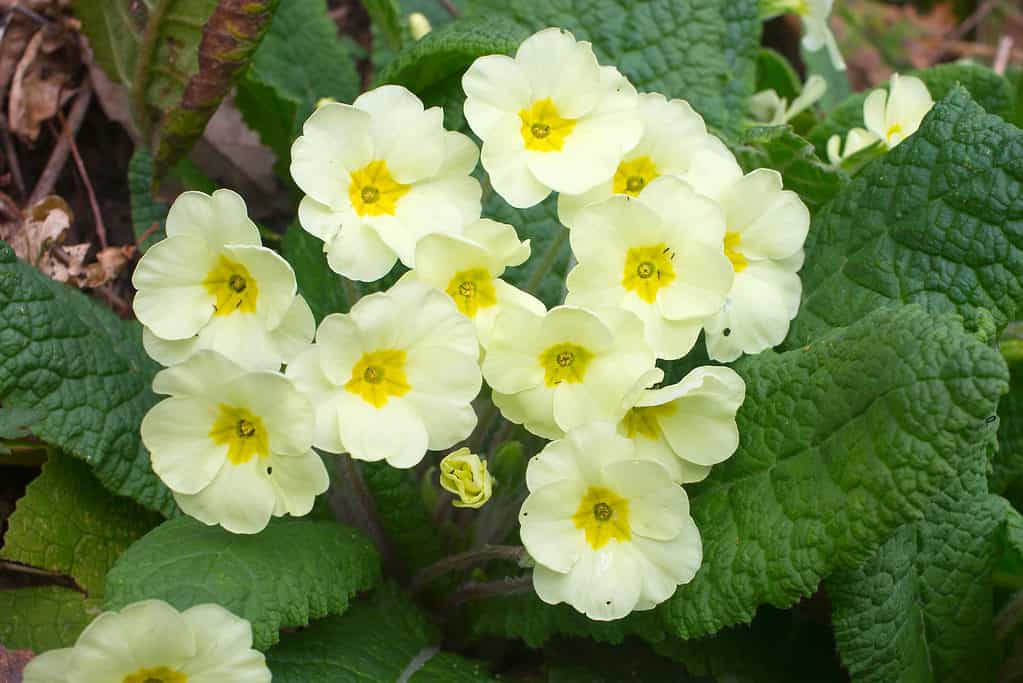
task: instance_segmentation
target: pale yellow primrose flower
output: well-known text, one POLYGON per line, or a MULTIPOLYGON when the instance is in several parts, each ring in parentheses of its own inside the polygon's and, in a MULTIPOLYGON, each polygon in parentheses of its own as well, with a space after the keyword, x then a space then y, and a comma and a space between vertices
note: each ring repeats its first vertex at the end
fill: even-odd
POLYGON ((797 313, 801 295, 801 283, 798 273, 803 261, 803 246, 809 229, 810 217, 808 209, 796 193, 783 189, 782 176, 772 169, 758 169, 743 177, 721 196, 720 205, 725 214, 727 229, 724 238, 724 252, 731 262, 735 277, 722 309, 704 322, 709 357, 717 361, 731 362, 744 353, 754 354, 781 343, 787 334, 790 322, 797 313))
POLYGON ((594 422, 569 431, 566 437, 548 444, 527 466, 526 481, 530 493, 522 505, 519 516, 523 544, 535 562, 533 585, 540 599, 549 604, 565 602, 591 619, 604 621, 622 618, 636 610, 647 610, 668 599, 679 585, 691 582, 702 562, 702 546, 699 531, 690 515, 687 495, 659 463, 636 458, 633 442, 617 434, 613 424, 594 422))
POLYGON ((427 17, 423 14, 419 12, 414 12, 409 15, 408 20, 411 35, 413 39, 417 41, 421 39, 427 34, 431 32, 432 27, 427 17))
POLYGON ((643 134, 638 144, 624 156, 612 177, 582 195, 561 194, 558 201, 559 218, 567 228, 574 227, 580 209, 614 195, 638 196, 646 186, 659 177, 667 175, 677 176, 691 185, 699 193, 714 199, 726 187, 741 177, 742 172, 733 155, 719 139, 707 132, 703 119, 686 101, 677 99, 669 100, 659 93, 646 93, 639 95, 638 111, 643 127, 643 134))
POLYGON ((726 367, 706 366, 696 368, 674 385, 653 389, 644 388, 657 380, 656 376, 645 378, 626 402, 630 409, 618 424, 618 433, 633 441, 636 458, 657 462, 669 472, 673 481, 681 484, 701 481, 709 474, 711 467, 731 457, 739 445, 739 433, 736 423, 736 414, 745 397, 745 383, 736 372, 726 367))
POLYGON ((444 457, 440 463, 440 483, 443 488, 458 497, 453 502, 454 507, 479 509, 491 498, 493 479, 487 468, 487 463, 474 454, 467 448, 461 448, 444 457))
POLYGON ((335 271, 354 280, 371 281, 384 277, 398 260, 413 268, 416 243, 428 233, 458 234, 463 226, 479 217, 481 192, 478 181, 470 175, 478 159, 478 149, 466 135, 443 129, 443 111, 436 106, 425 110, 421 101, 405 88, 389 84, 363 93, 351 104, 327 104, 317 109, 303 125, 303 134, 292 146, 291 173, 296 183, 306 194, 299 206, 299 220, 304 229, 323 240, 329 266, 335 271))
POLYGON ((586 307, 619 306, 635 314, 642 320, 647 342, 659 358, 676 359, 688 353, 696 342, 705 319, 721 309, 733 282, 732 267, 722 248, 726 227, 725 216, 715 202, 694 192, 685 182, 671 175, 654 180, 637 197, 615 196, 581 210, 570 234, 571 246, 579 264, 567 275, 568 304, 586 307))
POLYGON ((844 160, 859 152, 881 139, 866 129, 856 127, 848 131, 843 147, 840 134, 835 134, 830 137, 827 144, 827 152, 829 160, 832 164, 837 166, 844 160))
POLYGON ((655 357, 645 340, 642 321, 629 311, 608 307, 593 311, 571 306, 559 306, 542 316, 525 309, 509 308, 497 318, 492 339, 483 362, 483 375, 493 390, 492 399, 505 418, 544 438, 559 438, 568 429, 596 419, 616 421, 624 414, 623 399, 641 377, 654 369, 655 357))
POLYGON ((798 96, 789 104, 787 98, 781 98, 775 90, 770 89, 756 93, 750 98, 750 108, 754 118, 765 125, 782 125, 790 121, 802 112, 807 110, 821 98, 827 90, 827 83, 821 76, 814 74, 809 77, 798 96))
POLYGON ((830 16, 834 0, 798 0, 799 7, 797 13, 802 17, 804 32, 802 44, 805 49, 811 52, 816 52, 822 48, 826 48, 833 66, 840 71, 844 71, 846 66, 836 39, 829 25, 830 16))
POLYGON ((159 372, 152 383, 154 392, 171 396, 151 408, 141 423, 141 438, 150 452, 153 470, 172 492, 182 511, 208 525, 218 524, 232 533, 257 533, 266 527, 272 516, 303 516, 311 510, 315 496, 325 491, 329 482, 322 460, 311 450, 314 411, 308 400, 281 374, 263 371, 248 371, 213 351, 200 351, 183 363, 159 372))
POLYGON ((270 683, 271 675, 262 653, 252 648, 253 638, 250 623, 216 604, 199 605, 180 612, 162 600, 147 600, 131 604, 116 612, 103 612, 88 625, 72 647, 53 650, 39 654, 27 664, 23 674, 23 683, 218 683, 270 683))
POLYGON ((890 150, 917 131, 923 119, 933 106, 934 102, 925 84, 918 77, 893 74, 888 92, 882 88, 872 91, 864 102, 863 111, 866 128, 885 143, 890 150))
POLYGON ((296 292, 296 280, 291 266, 272 250, 262 247, 258 229, 248 217, 244 199, 230 190, 220 189, 211 196, 198 192, 184 192, 172 204, 166 222, 167 238, 149 248, 133 273, 132 282, 137 290, 133 306, 137 318, 144 325, 143 344, 148 354, 163 365, 177 365, 203 349, 214 350, 249 368, 275 370, 310 343, 316 325, 309 305, 296 292))
POLYGON ((331 314, 320 323, 315 344, 295 359, 287 368, 287 374, 313 402, 316 417, 313 444, 318 448, 337 453, 349 452, 353 458, 370 461, 386 460, 392 467, 411 468, 420 462, 427 450, 446 449, 470 435, 478 420, 470 403, 480 392, 479 347, 472 321, 461 315, 449 296, 412 278, 404 278, 386 292, 361 298, 347 315, 331 314))
POLYGON ((486 219, 481 219, 466 226, 464 233, 458 236, 429 235, 418 243, 416 257, 417 267, 405 276, 415 278, 448 294, 452 299, 461 313, 473 321, 481 344, 484 348, 488 345, 496 318, 508 306, 527 308, 541 315, 546 311, 542 301, 500 279, 505 269, 519 265, 527 260, 530 254, 529 240, 520 242, 513 226, 486 219))
POLYGON ((643 129, 638 115, 636 90, 614 66, 599 66, 589 42, 577 42, 571 33, 549 27, 529 37, 520 45, 514 58, 502 55, 489 55, 478 58, 464 74, 462 82, 466 97, 463 114, 475 134, 483 140, 481 161, 495 191, 514 208, 526 208, 539 203, 552 191, 579 195, 612 178, 624 154, 637 145, 643 129))

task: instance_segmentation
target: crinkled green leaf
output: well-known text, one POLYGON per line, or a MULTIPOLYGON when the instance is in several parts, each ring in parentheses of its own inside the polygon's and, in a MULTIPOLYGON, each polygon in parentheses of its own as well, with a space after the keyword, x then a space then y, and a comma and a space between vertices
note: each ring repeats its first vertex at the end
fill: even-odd
POLYGON ((999 552, 994 571, 995 580, 1001 585, 1023 587, 1023 516, 1012 505, 1008 500, 998 497, 996 502, 1001 506, 1004 517, 1004 523, 999 541, 999 552))
POLYGON ((246 122, 276 154, 278 172, 284 177, 289 177, 290 145, 319 99, 327 97, 350 103, 360 92, 360 81, 350 49, 337 35, 337 26, 327 13, 326 0, 285 0, 275 14, 269 30, 254 55, 248 72, 238 84, 236 102, 246 122))
POLYGON ((782 173, 785 188, 797 192, 813 213, 834 197, 849 179, 844 173, 819 158, 813 145, 793 131, 789 125, 779 126, 757 126, 746 131, 740 145, 733 150, 744 171, 749 172, 758 168, 771 168, 782 173))
POLYGON ((29 435, 31 426, 43 418, 45 414, 41 411, 20 407, 0 407, 0 439, 8 439, 23 438, 29 435))
MULTIPOLYGON (((935 101, 945 98, 958 85, 964 87, 976 102, 989 113, 1002 116, 1007 114, 1011 107, 1011 91, 1006 79, 988 68, 980 65, 963 63, 959 64, 944 64, 909 73, 924 81, 935 101)), ((855 94, 844 99, 830 111, 828 117, 812 130, 807 136, 821 154, 825 154, 827 141, 833 134, 840 134, 844 140, 846 132, 855 127, 864 127, 863 103, 870 91, 855 94)), ((887 83, 880 86, 887 88, 887 83)))
POLYGON ((987 493, 985 476, 986 458, 977 450, 960 478, 938 495, 919 522, 902 527, 864 566, 832 575, 825 584, 832 602, 835 637, 844 663, 856 681, 994 681, 997 662, 997 648, 993 630, 993 593, 991 576, 998 549, 998 536, 1006 512, 998 498, 987 493))
POLYGON ((956 88, 931 111, 915 134, 879 160, 870 164, 814 218, 806 246, 806 264, 801 273, 805 293, 799 314, 791 327, 787 343, 791 347, 808 343, 825 330, 861 319, 870 310, 893 303, 915 302, 934 312, 955 311, 970 321, 990 314, 998 330, 1012 319, 1023 296, 1023 190, 1023 131, 983 112, 964 89, 956 88))
POLYGON ((71 288, 51 280, 16 258, 9 246, 0 241, 0 376, 0 401, 4 406, 37 409, 46 416, 32 427, 34 435, 89 463, 99 480, 112 492, 135 499, 147 508, 169 515, 177 510, 170 493, 151 470, 149 456, 140 439, 139 426, 144 415, 158 400, 149 387, 158 366, 146 356, 141 345, 141 326, 118 319, 109 309, 71 288))
MULTIPOLYGON (((347 312, 350 306, 345 289, 346 283, 344 278, 329 269, 323 249, 324 242, 303 229, 297 223, 287 227, 282 242, 282 254, 294 270, 299 291, 310 306, 317 322, 330 313, 339 312, 347 312)), ((347 286, 355 286, 349 282, 347 286)))
POLYGON ((509 2, 503 0, 467 0, 466 13, 489 18, 500 16, 509 17, 531 32, 550 26, 556 26, 572 31, 577 39, 592 41, 600 63, 617 66, 640 91, 653 91, 688 100, 710 125, 732 136, 737 135, 755 84, 756 58, 760 40, 760 24, 757 0, 732 0, 728 2, 709 2, 702 0, 528 0, 509 2))
POLYGON ((487 683, 492 680, 479 664, 448 653, 436 652, 439 635, 436 629, 408 598, 390 584, 377 590, 371 595, 354 603, 348 613, 319 621, 300 632, 285 634, 279 643, 267 653, 267 661, 276 683, 374 683, 398 680, 403 672, 416 670, 409 679, 413 683, 487 683))
POLYGON ((773 90, 781 97, 787 98, 790 103, 802 91, 802 83, 797 73, 787 59, 778 52, 770 48, 760 48, 756 54, 756 91, 773 90))
POLYGON ((76 590, 60 586, 38 587, 0 590, 0 643, 15 649, 30 649, 38 652, 71 646, 90 621, 102 612, 98 600, 89 599, 76 590))
POLYGON ((131 158, 128 170, 128 185, 130 197, 132 224, 139 250, 143 252, 166 236, 165 223, 169 208, 168 204, 156 200, 154 196, 154 174, 152 153, 140 146, 136 149, 131 158))
POLYGON ((788 607, 800 597, 812 594, 822 577, 865 561, 901 524, 919 518, 932 498, 952 482, 968 457, 986 443, 995 426, 987 423, 1007 385, 1007 372, 998 352, 963 331, 960 321, 950 316, 932 316, 917 306, 881 309, 804 347, 781 354, 766 352, 735 364, 746 383, 747 397, 737 416, 741 441, 737 454, 714 469, 708 479, 690 489, 693 515, 703 539, 704 563, 693 582, 680 588, 660 610, 668 629, 685 639, 713 633, 726 625, 749 621, 760 604, 788 607))
POLYGON ((1002 399, 998 409, 999 422, 998 435, 998 449, 992 461, 992 467, 989 477, 989 485, 992 492, 1002 493, 1011 485, 1023 477, 1023 364, 1012 361, 1009 365, 1010 375, 1010 390, 1002 399))
POLYGON ((113 496, 99 484, 86 464, 54 450, 38 477, 30 483, 9 519, 0 554, 0 558, 28 565, 68 576, 92 598, 102 598, 105 575, 126 548, 162 521, 158 515, 143 509, 130 500, 113 496))
POLYGON ((345 612, 353 595, 374 586, 380 575, 379 560, 371 544, 359 532, 332 522, 306 520, 274 519, 266 529, 255 535, 234 535, 218 527, 208 527, 191 518, 183 517, 163 523, 127 550, 107 576, 105 607, 117 610, 130 603, 149 598, 160 598, 180 609, 214 601, 253 623, 254 647, 265 649, 278 641, 280 628, 302 626, 312 619, 345 612))

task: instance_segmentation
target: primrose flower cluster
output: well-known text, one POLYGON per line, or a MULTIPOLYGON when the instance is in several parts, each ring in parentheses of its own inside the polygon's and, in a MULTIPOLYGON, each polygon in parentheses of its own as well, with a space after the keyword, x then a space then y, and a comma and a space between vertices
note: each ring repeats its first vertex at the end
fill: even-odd
MULTIPOLYGON (((668 387, 656 361, 683 358, 703 333, 710 358, 725 363, 781 343, 799 305, 808 209, 772 169, 743 173, 732 154, 685 101, 637 91, 615 67, 599 64, 590 44, 552 27, 524 40, 514 57, 493 54, 475 60, 463 77, 465 119, 482 144, 443 127, 443 115, 400 86, 384 86, 360 95, 352 104, 324 103, 310 116, 292 150, 292 175, 304 195, 299 208, 301 226, 321 240, 328 266, 350 280, 377 281, 400 263, 405 272, 395 284, 321 320, 317 328, 288 263, 262 245, 242 199, 228 190, 180 195, 167 218, 167 238, 147 251, 134 275, 136 314, 145 327, 145 348, 162 365, 153 389, 166 397, 144 419, 141 432, 156 471, 186 514, 236 533, 257 533, 275 516, 306 514, 329 483, 320 450, 411 469, 427 455, 459 446, 478 426, 473 404, 485 380, 502 417, 551 442, 527 464, 528 496, 520 509, 521 539, 533 560, 535 592, 547 603, 565 602, 594 619, 609 620, 656 606, 693 578, 702 563, 702 545, 683 485, 701 480, 739 447, 736 415, 747 390, 739 374, 724 366, 699 367, 668 387), (481 216, 482 184, 472 175, 479 160, 495 193, 516 208, 531 207, 554 193, 575 262, 567 278, 567 302, 552 309, 502 278, 508 269, 524 264, 532 253, 514 227, 481 216)), ((463 508, 483 506, 496 485, 480 457, 460 447, 441 462, 441 482, 463 508)))

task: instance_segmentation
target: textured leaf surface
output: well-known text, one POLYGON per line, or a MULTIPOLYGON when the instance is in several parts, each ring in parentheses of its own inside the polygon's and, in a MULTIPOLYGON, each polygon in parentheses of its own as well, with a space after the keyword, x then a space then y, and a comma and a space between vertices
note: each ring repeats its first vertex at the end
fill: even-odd
POLYGON ((728 2, 708 2, 704 0, 533 0, 510 2, 502 0, 473 0, 466 2, 467 13, 486 17, 507 16, 531 32, 550 26, 556 26, 572 31, 578 39, 591 41, 602 64, 616 65, 640 91, 653 91, 688 100, 706 119, 709 124, 730 135, 737 136, 749 96, 753 94, 756 56, 759 45, 760 24, 756 0, 735 0, 728 2))
POLYGON ((128 184, 130 196, 133 229, 140 251, 144 252, 151 246, 165 237, 165 222, 169 209, 167 204, 156 200, 153 193, 153 159, 151 153, 143 147, 138 147, 133 154, 128 167, 128 184))
POLYGON ((8 647, 30 649, 37 652, 71 646, 88 623, 101 612, 99 601, 88 599, 79 591, 59 586, 44 586, 0 591, 0 641, 8 647))
MULTIPOLYGON (((339 312, 347 312, 350 306, 345 290, 346 284, 344 278, 330 270, 323 250, 324 242, 309 233, 296 223, 289 226, 284 235, 282 242, 282 254, 294 270, 299 291, 309 304, 317 322, 330 313, 339 312)), ((349 281, 348 286, 356 286, 349 281)))
POLYGON ((169 515, 176 509, 170 493, 151 470, 149 456, 141 442, 138 428, 145 413, 158 400, 149 387, 158 367, 145 354, 141 345, 141 326, 118 319, 110 310, 65 285, 52 281, 15 258, 9 246, 0 242, 0 377, 0 400, 4 405, 37 409, 46 414, 32 429, 38 437, 89 463, 102 484, 117 494, 131 497, 146 507, 169 515))
POLYGON ((903 527, 862 567, 833 575, 825 584, 833 605, 833 621, 837 643, 844 663, 856 681, 993 681, 998 657, 992 624, 993 600, 991 574, 998 550, 997 537, 1006 511, 997 497, 987 494, 984 473, 986 458, 978 453, 959 480, 942 492, 925 511, 923 521, 903 527))
POLYGON ((290 161, 290 146, 304 122, 320 98, 329 97, 349 104, 359 93, 360 85, 350 48, 337 36, 337 26, 328 15, 325 0, 284 0, 275 14, 269 30, 254 55, 248 72, 239 84, 236 102, 246 122, 277 155, 279 173, 286 178, 290 161))
POLYGON ((985 113, 958 87, 934 107, 917 133, 876 162, 866 167, 826 208, 815 216, 806 247, 806 264, 802 272, 804 296, 799 316, 793 323, 787 342, 789 346, 804 344, 829 328, 849 324, 875 308, 892 303, 915 302, 934 312, 954 311, 972 321, 984 308, 991 313, 998 328, 1013 318, 1019 301, 1023 301, 1023 211, 1023 131, 985 113))
MULTIPOLYGON (((1011 108, 1011 90, 1007 80, 986 67, 974 64, 944 64, 910 73, 924 81, 933 98, 937 101, 946 97, 958 85, 964 87, 975 101, 989 113, 1005 116, 1011 108)), ((823 155, 829 138, 834 134, 845 136, 845 132, 855 127, 863 127, 863 103, 869 92, 861 92, 846 98, 829 112, 829 116, 811 131, 807 137, 823 155)))
POLYGON ((161 521, 159 515, 142 509, 130 500, 112 496, 99 483, 85 463, 54 451, 39 476, 30 483, 9 519, 0 558, 13 561, 69 576, 92 598, 102 598, 104 576, 125 549, 161 521))
POLYGON ((355 603, 347 613, 316 622, 303 631, 284 635, 280 643, 267 653, 267 659, 276 683, 379 683, 397 681, 402 672, 415 669, 417 656, 429 658, 407 679, 414 683, 487 683, 493 680, 479 664, 449 653, 435 652, 439 634, 420 611, 392 585, 387 585, 355 603))
POLYGON ((254 647, 263 649, 279 641, 279 628, 306 625, 310 619, 345 612, 351 596, 374 585, 380 576, 379 560, 369 541, 351 529, 332 522, 276 519, 262 532, 251 536, 234 534, 184 517, 166 522, 132 546, 109 573, 106 586, 106 608, 116 609, 145 598, 160 598, 180 609, 214 601, 253 623, 254 647))
POLYGON ((684 638, 710 634, 727 625, 749 621, 760 603, 784 607, 813 592, 823 576, 865 561, 899 525, 920 517, 932 497, 952 483, 968 454, 976 452, 994 430, 987 422, 1007 384, 1006 369, 998 353, 963 331, 959 321, 950 317, 933 317, 917 306, 878 310, 850 327, 834 331, 809 346, 782 354, 766 353, 741 361, 734 366, 746 381, 747 397, 737 417, 742 442, 735 456, 715 468, 708 479, 691 489, 692 511, 704 543, 704 564, 692 583, 682 587, 660 610, 669 628, 684 638))
POLYGON ((798 135, 788 126, 763 126, 750 129, 744 134, 741 145, 733 150, 745 173, 758 168, 771 168, 782 173, 785 188, 797 192, 810 209, 814 213, 838 193, 848 179, 842 172, 821 160, 810 143, 798 135))
POLYGON ((788 99, 790 103, 800 92, 802 88, 802 84, 797 73, 785 57, 771 48, 762 48, 757 51, 756 58, 756 85, 755 89, 757 92, 770 89, 775 91, 779 96, 788 99))
POLYGON ((1009 364, 1010 376, 1010 389, 999 404, 998 413, 1000 419, 998 431, 998 449, 992 461, 992 469, 989 475, 989 485, 992 492, 1001 493, 1023 476, 1023 364, 1016 362, 1009 364))

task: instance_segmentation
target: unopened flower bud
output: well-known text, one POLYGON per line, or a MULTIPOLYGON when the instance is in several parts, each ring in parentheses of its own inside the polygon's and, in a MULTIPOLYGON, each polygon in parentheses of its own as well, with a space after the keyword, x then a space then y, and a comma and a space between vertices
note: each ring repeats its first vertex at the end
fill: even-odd
POLYGON ((470 452, 468 448, 461 448, 444 457, 440 464, 440 483, 443 488, 456 496, 453 506, 463 508, 479 508, 489 500, 492 493, 493 479, 487 469, 486 462, 482 461, 479 456, 470 452))

